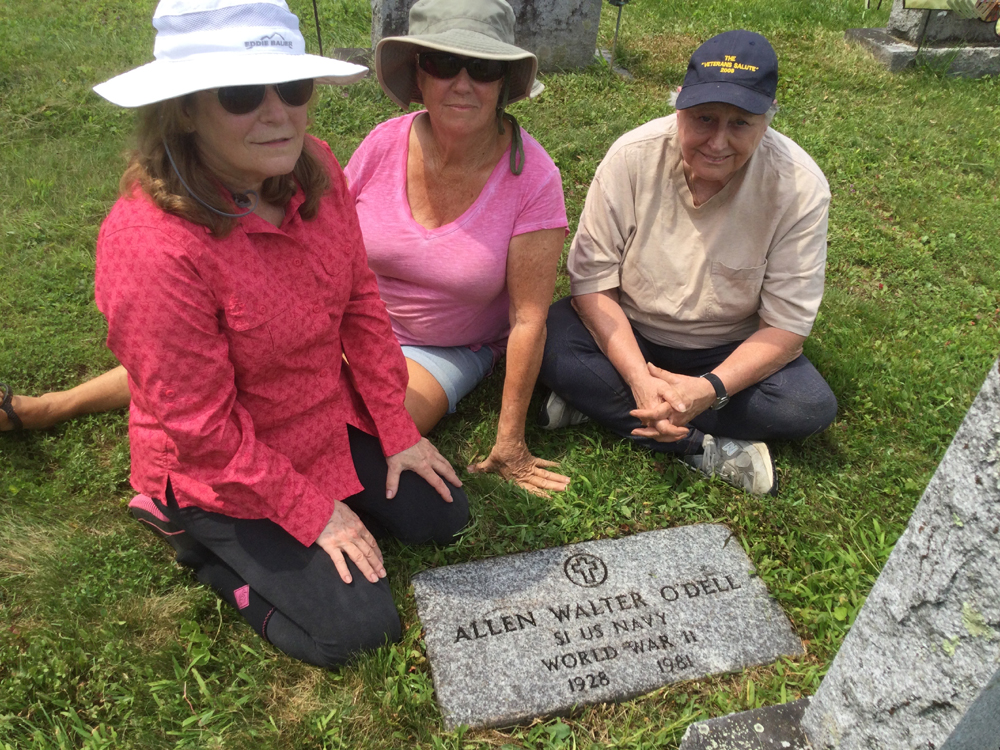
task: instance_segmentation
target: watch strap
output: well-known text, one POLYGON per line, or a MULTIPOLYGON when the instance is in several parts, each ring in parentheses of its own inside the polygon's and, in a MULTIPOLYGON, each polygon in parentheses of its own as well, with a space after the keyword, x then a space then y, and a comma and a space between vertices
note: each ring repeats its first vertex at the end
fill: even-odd
POLYGON ((716 392, 716 399, 711 408, 715 409, 719 409, 727 404, 729 400, 729 396, 723 383, 719 377, 712 372, 708 372, 700 376, 710 382, 716 392))

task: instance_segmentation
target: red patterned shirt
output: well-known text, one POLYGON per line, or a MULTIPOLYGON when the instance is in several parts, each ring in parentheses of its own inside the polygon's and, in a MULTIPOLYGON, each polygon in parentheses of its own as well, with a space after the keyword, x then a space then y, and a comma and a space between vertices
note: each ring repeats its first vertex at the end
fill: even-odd
POLYGON ((335 502, 362 490, 353 466, 347 435, 348 423, 378 438, 387 457, 416 444, 421 436, 403 406, 407 377, 404 360, 368 265, 356 214, 341 168, 325 143, 309 137, 306 145, 328 164, 333 185, 313 220, 300 217, 301 190, 292 198, 280 228, 253 214, 244 218, 227 238, 215 239, 205 228, 159 210, 144 194, 118 200, 102 226, 97 242, 96 301, 109 323, 108 345, 128 372, 132 399, 129 430, 134 489, 163 499, 168 478, 181 507, 192 506, 238 518, 269 518, 306 545, 313 543, 332 514, 335 502))

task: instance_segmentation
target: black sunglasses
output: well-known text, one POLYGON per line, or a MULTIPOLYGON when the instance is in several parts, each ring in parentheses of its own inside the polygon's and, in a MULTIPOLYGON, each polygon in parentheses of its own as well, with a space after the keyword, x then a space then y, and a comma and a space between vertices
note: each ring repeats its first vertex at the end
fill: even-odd
POLYGON ((419 67, 431 76, 440 79, 451 79, 457 76, 464 67, 472 80, 484 83, 494 82, 503 78, 506 72, 506 65, 505 61, 464 57, 441 51, 425 51, 419 53, 417 59, 419 67))
MULTIPOLYGON (((247 114, 257 109, 263 103, 266 93, 266 85, 262 84, 251 85, 220 87, 217 92, 219 103, 228 113, 235 115, 247 114)), ((305 105, 311 98, 314 88, 314 82, 312 78, 274 84, 279 98, 287 105, 291 107, 299 107, 305 105)))

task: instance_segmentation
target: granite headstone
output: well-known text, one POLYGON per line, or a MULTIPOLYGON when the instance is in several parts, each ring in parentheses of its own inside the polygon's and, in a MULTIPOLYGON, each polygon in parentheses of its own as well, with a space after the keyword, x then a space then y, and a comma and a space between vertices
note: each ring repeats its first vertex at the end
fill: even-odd
MULTIPOLYGON (((592 64, 594 60, 602 0, 508 0, 515 14, 515 39, 517 45, 534 53, 538 57, 540 70, 544 72, 580 68, 592 64)), ((382 37, 407 34, 409 9, 417 0, 371 0, 372 12, 372 42, 373 48, 382 37)))
POLYGON ((1000 749, 1000 476, 1000 379, 996 362, 948 449, 802 720, 815 750, 830 748, 933 748, 955 750, 1000 749), (962 738, 987 737, 993 746, 962 738))
POLYGON ((984 22, 976 18, 967 17, 949 9, 907 7, 905 0, 897 0, 893 4, 885 29, 890 35, 914 44, 940 44, 967 43, 1000 46, 1000 38, 997 37, 994 24, 984 22))
POLYGON ((897 72, 913 64, 919 52, 920 57, 942 66, 952 75, 974 78, 990 75, 1000 74, 1000 40, 996 24, 966 17, 952 10, 907 7, 905 0, 894 0, 886 28, 849 29, 845 33, 846 40, 865 47, 892 72, 897 72))
POLYGON ((966 416, 818 690, 805 709, 798 727, 788 722, 789 708, 776 706, 694 724, 686 732, 681 749, 743 750, 748 720, 785 748, 811 747, 815 750, 998 750, 1000 746, 1000 375, 996 362, 966 416), (712 745, 701 744, 710 735, 712 745))
POLYGON ((698 525, 641 533, 624 539, 589 542, 433 569, 414 576, 415 593, 437 697, 447 728, 501 726, 569 710, 573 705, 622 700, 670 683, 772 662, 782 655, 801 656, 803 647, 780 608, 770 597, 736 538, 722 525, 698 525))

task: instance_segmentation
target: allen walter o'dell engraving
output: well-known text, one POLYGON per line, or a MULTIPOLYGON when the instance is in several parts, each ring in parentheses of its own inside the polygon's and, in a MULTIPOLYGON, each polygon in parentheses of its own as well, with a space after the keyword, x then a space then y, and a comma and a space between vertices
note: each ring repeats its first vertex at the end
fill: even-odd
POLYGON ((802 646, 779 607, 769 597, 740 546, 723 525, 700 525, 644 533, 618 540, 605 540, 445 567, 421 573, 413 579, 438 701, 447 726, 499 726, 565 710, 576 704, 622 700, 673 682, 739 669, 802 653, 802 646))

